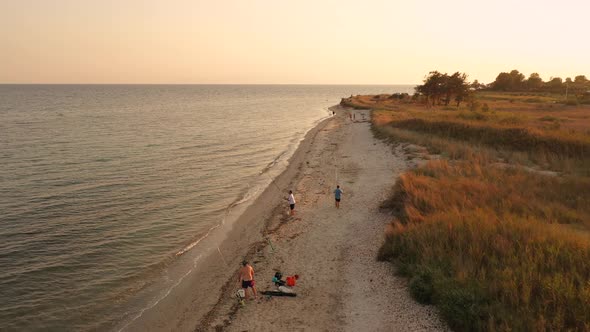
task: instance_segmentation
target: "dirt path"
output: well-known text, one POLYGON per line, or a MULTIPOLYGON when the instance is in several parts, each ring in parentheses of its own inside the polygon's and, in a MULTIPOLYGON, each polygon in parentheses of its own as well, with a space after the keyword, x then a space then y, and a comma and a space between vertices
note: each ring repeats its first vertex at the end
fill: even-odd
POLYGON ((336 117, 318 132, 293 183, 293 189, 297 202, 296 217, 288 217, 286 209, 278 209, 269 224, 268 237, 273 245, 261 248, 251 256, 259 290, 274 289, 271 279, 277 269, 285 275, 299 274, 300 278, 295 289, 299 295, 295 298, 275 297, 251 301, 244 307, 238 307, 229 292, 217 308, 214 317, 202 330, 255 331, 315 330, 320 331, 426 331, 446 329, 433 308, 420 305, 411 299, 404 280, 394 276, 391 264, 375 261, 376 253, 383 240, 383 230, 390 217, 378 211, 378 205, 387 195, 398 175, 408 167, 404 153, 392 153, 391 148, 373 137, 370 128, 368 111, 354 111, 356 121, 351 121, 346 110, 338 109, 336 117), (337 183, 344 192, 340 210, 335 208, 333 193, 337 183))

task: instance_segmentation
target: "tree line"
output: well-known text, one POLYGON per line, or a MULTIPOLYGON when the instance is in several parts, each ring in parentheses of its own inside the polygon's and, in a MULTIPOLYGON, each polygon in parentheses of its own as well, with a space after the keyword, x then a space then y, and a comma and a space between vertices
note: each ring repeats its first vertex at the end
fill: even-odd
POLYGON ((486 90, 512 92, 544 92, 564 94, 568 94, 580 102, 590 102, 590 82, 585 75, 577 75, 573 80, 569 77, 564 81, 559 77, 553 77, 548 81, 544 82, 538 73, 533 73, 527 78, 517 70, 511 70, 513 71, 500 73, 492 83, 486 84, 482 84, 475 80, 471 83, 467 81, 467 75, 464 73, 456 72, 451 75, 437 71, 431 71, 425 78, 422 85, 415 86, 415 91, 414 100, 420 98, 430 105, 443 105, 448 106, 451 102, 455 102, 457 107, 464 101, 469 99, 473 91, 480 90, 486 90))
POLYGON ((527 78, 517 70, 513 70, 509 72, 502 72, 496 77, 495 81, 489 84, 488 88, 496 91, 519 92, 540 92, 563 93, 567 92, 576 95, 582 95, 586 93, 590 90, 590 82, 585 75, 581 75, 575 76, 573 80, 569 77, 564 80, 559 77, 551 77, 548 81, 544 81, 538 73, 533 73, 527 78))

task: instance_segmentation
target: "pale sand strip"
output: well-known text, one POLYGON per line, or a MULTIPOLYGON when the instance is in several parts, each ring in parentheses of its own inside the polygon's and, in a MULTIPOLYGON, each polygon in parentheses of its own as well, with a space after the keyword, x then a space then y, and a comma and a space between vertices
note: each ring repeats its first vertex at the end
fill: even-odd
MULTIPOLYGON (((294 157, 288 174, 282 176, 278 187, 288 189, 289 178, 297 200, 297 214, 295 218, 287 217, 285 203, 274 209, 266 223, 265 235, 271 238, 275 251, 262 243, 250 248, 249 258, 255 267, 258 290, 272 289, 271 280, 275 270, 281 270, 285 275, 299 274, 301 278, 295 288, 298 294, 296 298, 261 298, 240 308, 232 296, 237 287, 234 278, 226 283, 221 300, 199 325, 196 330, 258 331, 418 331, 447 330, 432 307, 420 305, 410 298, 405 280, 394 276, 392 264, 375 261, 377 251, 383 240, 383 229, 392 217, 377 210, 379 203, 386 197, 399 174, 409 167, 405 155, 399 150, 392 152, 391 147, 375 139, 370 131, 369 111, 356 111, 356 123, 349 120, 348 111, 338 108, 336 117, 321 124, 309 136, 294 157), (338 182, 344 191, 340 210, 334 207, 333 190, 338 182)), ((277 195, 281 195, 276 187, 272 186, 277 195)))

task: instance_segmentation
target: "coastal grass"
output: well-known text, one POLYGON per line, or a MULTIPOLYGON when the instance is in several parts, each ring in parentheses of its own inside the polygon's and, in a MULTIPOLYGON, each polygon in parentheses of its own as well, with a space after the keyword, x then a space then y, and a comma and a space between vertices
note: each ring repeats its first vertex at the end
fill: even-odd
POLYGON ((436 305, 451 328, 458 331, 590 331, 590 170, 590 109, 555 107, 548 98, 540 101, 525 100, 531 96, 496 93, 477 97, 490 103, 485 111, 467 108, 429 107, 406 101, 401 102, 381 97, 359 96, 350 99, 349 103, 362 103, 363 107, 372 109, 372 130, 376 137, 408 148, 407 142, 426 147, 430 155, 417 155, 423 159, 435 159, 402 175, 382 207, 393 211, 395 217, 386 230, 386 238, 379 254, 379 259, 392 261, 398 268, 399 273, 408 277, 411 294, 419 301, 436 305))
POLYGON ((559 124, 560 119, 554 116, 544 116, 536 122, 550 123, 543 128, 531 123, 528 116, 505 112, 486 113, 482 112, 439 112, 374 110, 372 120, 374 132, 382 132, 382 136, 395 138, 421 144, 433 149, 433 153, 446 153, 456 158, 459 151, 459 157, 469 151, 468 155, 473 154, 473 149, 477 153, 483 153, 511 163, 518 163, 566 173, 590 176, 590 133, 568 129, 560 130, 555 128, 555 123, 559 124))
POLYGON ((432 106, 419 103, 411 99, 394 99, 382 96, 377 99, 373 96, 356 96, 349 98, 343 98, 341 105, 357 108, 388 111, 402 111, 402 113, 422 113, 432 120, 453 120, 457 118, 476 120, 490 124, 503 125, 518 125, 529 128, 544 131, 562 131, 566 134, 579 134, 590 135, 590 105, 584 105, 570 106, 557 102, 558 97, 546 97, 552 101, 536 102, 526 102, 522 99, 528 96, 515 96, 515 94, 481 91, 474 94, 472 102, 463 102, 459 108, 452 104, 448 106, 432 106), (546 120, 553 117, 553 121, 546 120))
POLYGON ((401 176, 390 199, 383 203, 383 207, 394 209, 397 216, 386 232, 386 240, 380 251, 379 259, 394 261, 402 274, 410 278, 410 291, 419 302, 435 304, 451 328, 460 331, 485 330, 573 330, 584 331, 590 328, 590 243, 587 231, 590 227, 590 181, 586 180, 542 176, 517 169, 499 169, 479 160, 457 161, 436 160, 401 176))

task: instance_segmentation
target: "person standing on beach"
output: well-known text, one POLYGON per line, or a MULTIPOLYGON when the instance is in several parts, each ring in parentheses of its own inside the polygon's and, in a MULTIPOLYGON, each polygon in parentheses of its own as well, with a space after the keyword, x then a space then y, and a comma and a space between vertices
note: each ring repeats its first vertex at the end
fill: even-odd
POLYGON ((341 196, 343 192, 340 188, 338 184, 337 187, 334 192, 335 198, 335 204, 336 208, 339 208, 341 197, 341 196))
POLYGON ((242 262, 243 267, 239 271, 239 282, 241 282, 242 287, 244 290, 246 301, 249 297, 248 294, 248 288, 251 288, 255 299, 257 299, 257 292, 255 286, 255 282, 253 278, 254 274, 254 270, 246 260, 242 262))
POLYGON ((294 211, 295 207, 295 203, 296 203, 292 192, 290 189, 289 193, 288 200, 290 207, 290 214, 292 217, 295 213, 294 211))

